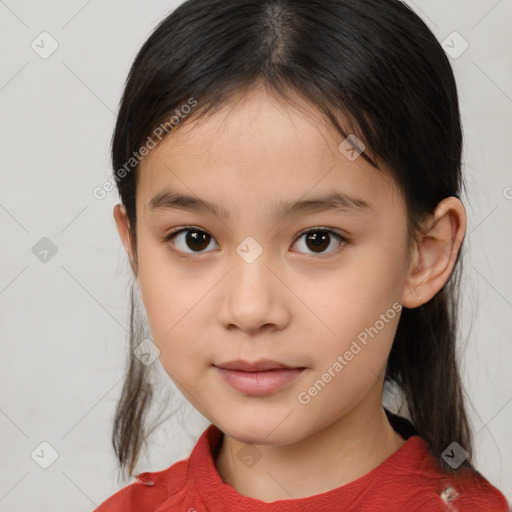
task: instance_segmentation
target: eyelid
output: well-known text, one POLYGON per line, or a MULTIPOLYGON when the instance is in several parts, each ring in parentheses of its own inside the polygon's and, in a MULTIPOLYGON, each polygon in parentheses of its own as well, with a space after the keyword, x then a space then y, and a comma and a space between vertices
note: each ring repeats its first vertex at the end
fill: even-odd
MULTIPOLYGON (((326 232, 335 236, 341 242, 341 246, 334 250, 326 253, 320 253, 316 255, 318 258, 327 257, 336 253, 350 241, 346 236, 339 233, 337 229, 324 226, 317 226, 315 227, 308 228, 300 232, 295 239, 292 245, 303 236, 312 232, 326 232)), ((208 231, 197 226, 191 226, 183 225, 175 228, 165 235, 163 238, 165 242, 169 242, 175 236, 183 232, 196 230, 207 234, 211 236, 208 231)), ((189 255, 194 254, 198 255, 205 254, 212 251, 184 253, 173 248, 173 250, 181 255, 189 255)), ((315 256, 315 253, 300 253, 309 256, 315 256)), ((215 239, 212 235, 212 239, 215 240, 215 239)))

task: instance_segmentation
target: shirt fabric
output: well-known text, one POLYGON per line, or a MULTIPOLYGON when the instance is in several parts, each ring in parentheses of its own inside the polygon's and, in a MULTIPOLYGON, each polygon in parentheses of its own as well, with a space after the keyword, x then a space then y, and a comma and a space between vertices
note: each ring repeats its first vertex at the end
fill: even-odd
POLYGON ((215 466, 215 458, 222 441, 223 434, 213 423, 202 433, 189 458, 181 460, 161 471, 140 473, 135 480, 102 503, 94 512, 248 512, 252 511, 273 512, 295 512, 299 511, 330 512, 368 512, 372 511, 411 512, 511 512, 505 496, 479 473, 466 469, 453 476, 444 475, 437 470, 425 440, 417 434, 409 421, 386 411, 393 427, 405 440, 405 444, 371 471, 351 482, 327 492, 304 498, 279 500, 268 503, 239 494, 234 488, 223 481, 215 466))

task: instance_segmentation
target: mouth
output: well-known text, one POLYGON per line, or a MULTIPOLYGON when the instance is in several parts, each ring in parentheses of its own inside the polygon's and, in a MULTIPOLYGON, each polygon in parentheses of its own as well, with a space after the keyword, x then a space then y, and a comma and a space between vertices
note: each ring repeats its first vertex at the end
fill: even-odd
POLYGON ((252 363, 245 361, 238 360, 215 365, 213 365, 224 381, 234 389, 244 394, 251 396, 260 396, 272 394, 287 385, 295 381, 307 368, 303 367, 293 367, 276 361, 264 360, 252 363))

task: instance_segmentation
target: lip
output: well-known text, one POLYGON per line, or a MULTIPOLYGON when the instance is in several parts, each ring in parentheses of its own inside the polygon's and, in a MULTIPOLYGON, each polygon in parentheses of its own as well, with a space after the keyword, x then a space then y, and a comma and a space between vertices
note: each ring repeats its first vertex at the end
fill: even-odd
POLYGON ((215 367, 231 370, 247 372, 261 372, 269 370, 280 369, 289 369, 300 368, 287 365, 276 361, 264 359, 265 360, 254 361, 256 362, 250 362, 242 360, 237 360, 218 364, 214 364, 215 367))
POLYGON ((263 360, 252 363, 245 361, 238 360, 217 365, 213 365, 219 373, 225 382, 238 391, 247 395, 254 396, 261 396, 273 393, 294 381, 301 375, 306 368, 304 367, 292 367, 275 361, 267 360, 263 360))

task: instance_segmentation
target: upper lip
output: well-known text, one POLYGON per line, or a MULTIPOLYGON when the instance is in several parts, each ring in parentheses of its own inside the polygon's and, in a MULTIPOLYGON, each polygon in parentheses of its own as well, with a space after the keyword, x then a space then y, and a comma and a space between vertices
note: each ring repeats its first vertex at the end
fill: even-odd
POLYGON ((276 369, 281 369, 300 368, 298 367, 290 366, 276 361, 270 360, 263 360, 252 362, 241 360, 236 360, 223 363, 215 364, 216 367, 221 368, 238 371, 253 372, 264 371, 276 369))

